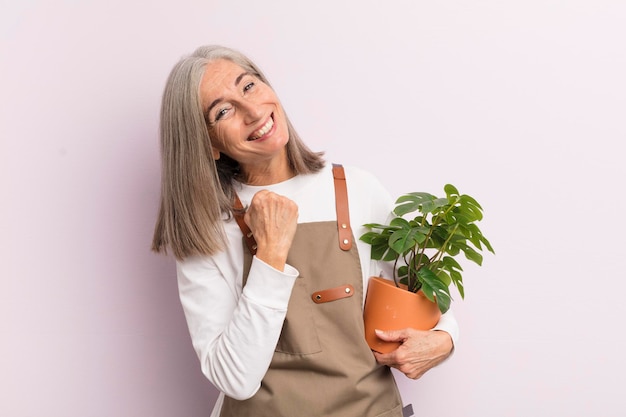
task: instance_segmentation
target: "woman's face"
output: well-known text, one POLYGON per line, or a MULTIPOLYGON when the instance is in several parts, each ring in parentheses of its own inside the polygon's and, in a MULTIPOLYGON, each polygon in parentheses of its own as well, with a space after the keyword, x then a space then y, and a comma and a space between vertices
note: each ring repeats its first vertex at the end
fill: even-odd
POLYGON ((270 87, 238 65, 229 60, 219 59, 208 63, 200 85, 200 96, 212 143, 214 159, 218 159, 221 152, 238 161, 244 170, 266 165, 274 158, 286 158, 285 146, 288 141, 288 132, 286 119, 277 96, 270 87))

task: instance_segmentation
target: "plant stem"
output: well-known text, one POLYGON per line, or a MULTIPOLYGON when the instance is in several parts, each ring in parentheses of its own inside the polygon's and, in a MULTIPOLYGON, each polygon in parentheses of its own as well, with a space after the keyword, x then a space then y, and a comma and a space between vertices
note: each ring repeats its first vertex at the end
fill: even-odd
POLYGON ((448 237, 444 243, 442 244, 441 249, 436 252, 430 260, 432 264, 436 266, 436 264, 440 262, 446 250, 447 245, 452 237, 456 232, 459 226, 460 225, 456 224, 453 229, 448 235, 448 237))
POLYGON ((399 287, 399 285, 397 277, 397 265, 399 258, 400 257, 396 257, 393 268, 393 277, 396 287, 399 287))

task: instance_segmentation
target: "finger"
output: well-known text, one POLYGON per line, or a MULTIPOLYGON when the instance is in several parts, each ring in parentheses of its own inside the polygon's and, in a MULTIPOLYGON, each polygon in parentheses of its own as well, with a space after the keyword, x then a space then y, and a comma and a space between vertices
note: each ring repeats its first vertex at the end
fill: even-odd
POLYGON ((376 360, 378 364, 390 366, 392 367, 396 365, 394 358, 393 352, 385 354, 373 351, 376 360))
POLYGON ((266 228, 268 232, 276 228, 281 228, 287 226, 291 226, 297 221, 298 209, 294 202, 284 197, 266 190, 261 190, 252 199, 249 210, 245 213, 244 220, 254 233, 256 228, 266 228))
POLYGON ((406 329, 396 330, 385 331, 377 329, 375 330, 376 336, 385 341, 394 342, 403 342, 408 338, 408 334, 406 329))

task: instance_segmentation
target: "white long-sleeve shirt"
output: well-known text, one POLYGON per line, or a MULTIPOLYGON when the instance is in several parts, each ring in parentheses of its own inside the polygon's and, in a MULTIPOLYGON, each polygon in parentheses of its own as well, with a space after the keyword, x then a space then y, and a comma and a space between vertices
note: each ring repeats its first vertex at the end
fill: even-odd
MULTIPOLYGON (((195 256, 176 263, 180 297, 194 348, 200 360, 202 373, 224 394, 236 399, 248 399, 256 393, 269 366, 282 329, 292 288, 299 272, 288 264, 283 271, 276 270, 254 256, 245 287, 242 288, 244 257, 241 231, 233 218, 224 223, 229 248, 213 256, 195 256)), ((370 246, 358 238, 368 230, 362 226, 367 223, 386 223, 394 206, 391 196, 377 179, 365 171, 352 167, 344 167, 347 181, 350 221, 360 259, 365 294, 369 277, 382 275, 391 278, 392 266, 388 263, 370 260, 370 246)), ((298 223, 304 223, 336 220, 335 196, 331 164, 316 174, 300 175, 283 182, 268 186, 239 185, 237 192, 244 206, 248 205, 256 192, 266 189, 289 198, 297 204, 299 212, 298 223)), ((449 332, 455 344, 458 337, 458 326, 450 310, 441 317, 436 329, 449 332)), ((215 408, 220 408, 220 400, 215 408)))

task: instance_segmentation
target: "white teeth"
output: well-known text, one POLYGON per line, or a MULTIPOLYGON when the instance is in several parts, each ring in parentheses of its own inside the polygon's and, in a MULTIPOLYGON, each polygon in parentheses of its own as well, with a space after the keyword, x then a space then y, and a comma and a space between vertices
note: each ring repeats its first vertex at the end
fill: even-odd
POLYGON ((270 131, 274 124, 273 118, 271 116, 268 121, 262 128, 255 132, 254 133, 250 138, 250 140, 254 140, 259 138, 266 134, 266 133, 270 131))

